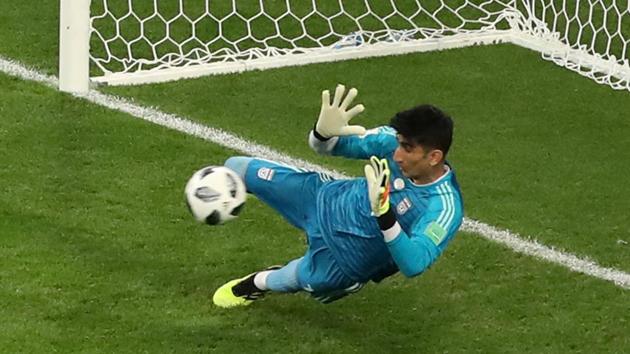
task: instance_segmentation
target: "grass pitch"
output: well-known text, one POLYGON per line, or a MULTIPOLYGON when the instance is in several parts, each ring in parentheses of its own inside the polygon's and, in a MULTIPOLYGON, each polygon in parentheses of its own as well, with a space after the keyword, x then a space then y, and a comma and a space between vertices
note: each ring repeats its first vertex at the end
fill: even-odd
MULTIPOLYGON (((302 353, 407 352, 629 352, 628 291, 603 281, 570 272, 562 267, 521 255, 467 233, 460 233, 435 267, 412 281, 396 276, 331 305, 322 305, 302 295, 272 296, 245 309, 223 310, 211 305, 210 295, 224 281, 301 255, 305 247, 302 235, 252 197, 239 220, 214 229, 193 222, 183 203, 183 187, 189 175, 202 165, 220 163, 235 152, 79 100, 37 84, 0 75, 0 153, 2 157, 0 205, 0 317, 0 347, 2 352, 298 352, 302 353)), ((538 54, 510 46, 498 46, 309 66, 138 87, 107 89, 112 93, 239 134, 278 150, 359 176, 362 163, 317 156, 306 146, 306 135, 318 112, 320 91, 342 82, 359 88, 359 99, 368 109, 356 122, 371 126, 384 123, 396 110, 429 101, 446 109, 456 119, 456 135, 451 157, 464 193, 467 216, 534 237, 548 245, 595 259, 598 263, 630 272, 630 250, 622 241, 630 241, 627 213, 630 190, 626 181, 629 144, 628 93, 613 91, 539 59, 538 54)), ((0 53, 50 73, 56 72, 56 1, 42 1, 37 8, 17 2, 0 5, 0 53)))

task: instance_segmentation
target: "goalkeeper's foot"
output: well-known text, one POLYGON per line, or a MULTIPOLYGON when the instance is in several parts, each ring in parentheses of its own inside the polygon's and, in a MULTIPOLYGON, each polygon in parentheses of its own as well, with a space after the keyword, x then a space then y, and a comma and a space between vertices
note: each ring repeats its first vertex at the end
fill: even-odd
MULTIPOLYGON (((266 290, 262 290, 255 286, 254 277, 260 272, 255 272, 242 278, 231 280, 216 290, 213 296, 213 301, 216 306, 226 308, 249 305, 254 301, 263 297, 267 291, 266 290)), ((265 269, 266 270, 274 270, 282 268, 282 266, 272 266, 265 269)))

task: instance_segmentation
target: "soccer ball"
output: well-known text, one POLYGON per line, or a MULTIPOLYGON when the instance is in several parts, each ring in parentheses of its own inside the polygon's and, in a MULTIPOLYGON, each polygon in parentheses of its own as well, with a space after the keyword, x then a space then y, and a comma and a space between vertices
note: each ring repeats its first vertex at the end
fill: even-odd
POLYGON ((222 166, 207 166, 194 173, 187 183, 185 189, 185 196, 188 207, 190 211, 196 220, 212 225, 221 224, 237 217, 244 205, 246 198, 246 190, 244 184, 239 175, 229 168, 222 166))

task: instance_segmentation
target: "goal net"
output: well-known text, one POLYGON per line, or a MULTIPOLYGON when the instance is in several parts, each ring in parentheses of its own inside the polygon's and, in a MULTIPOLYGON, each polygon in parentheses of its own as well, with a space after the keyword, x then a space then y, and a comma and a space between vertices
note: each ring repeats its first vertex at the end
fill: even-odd
POLYGON ((88 2, 89 10, 88 30, 90 73, 93 81, 111 84, 132 84, 165 81, 211 74, 366 57, 506 42, 524 46, 541 52, 544 58, 617 89, 629 89, 628 42, 630 38, 630 6, 626 0, 215 0, 92 0, 79 0, 88 2))

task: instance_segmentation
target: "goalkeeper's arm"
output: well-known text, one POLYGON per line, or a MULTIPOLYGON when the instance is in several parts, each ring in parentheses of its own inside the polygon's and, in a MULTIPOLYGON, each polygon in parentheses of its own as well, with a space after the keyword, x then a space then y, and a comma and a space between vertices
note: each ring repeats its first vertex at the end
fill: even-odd
POLYGON ((432 264, 439 255, 439 249, 424 237, 409 237, 399 224, 393 210, 390 206, 389 195, 390 188, 389 179, 390 173, 387 160, 377 158, 373 156, 364 169, 366 177, 372 213, 377 219, 380 228, 387 246, 394 261, 402 273, 409 278, 420 274, 432 264))
POLYGON ((322 103, 318 119, 313 129, 309 135, 309 144, 316 152, 325 154, 330 153, 336 144, 340 136, 355 135, 361 135, 366 133, 365 128, 357 125, 353 126, 348 125, 349 121, 364 110, 364 106, 360 104, 348 109, 357 94, 357 90, 354 88, 350 89, 346 96, 346 90, 344 85, 337 85, 332 103, 330 101, 330 94, 328 90, 322 91, 322 103))

